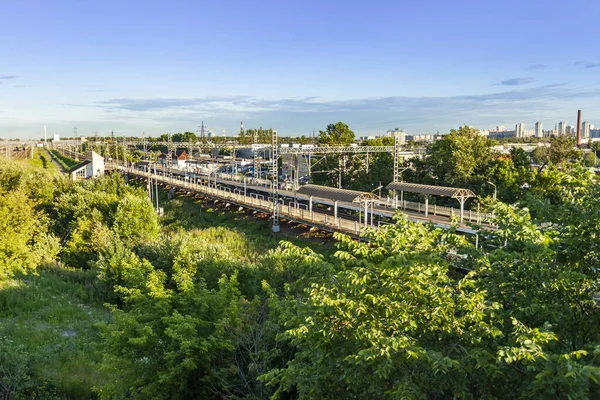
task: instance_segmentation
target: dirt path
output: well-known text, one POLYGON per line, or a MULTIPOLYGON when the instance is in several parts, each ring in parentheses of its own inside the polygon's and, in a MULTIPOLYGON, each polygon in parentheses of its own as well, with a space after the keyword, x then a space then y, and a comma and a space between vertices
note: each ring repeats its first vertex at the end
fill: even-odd
POLYGON ((48 156, 52 163, 54 163, 57 168, 59 172, 64 173, 62 174, 69 172, 65 170, 62 165, 55 160, 51 153, 47 150, 45 150, 48 156))

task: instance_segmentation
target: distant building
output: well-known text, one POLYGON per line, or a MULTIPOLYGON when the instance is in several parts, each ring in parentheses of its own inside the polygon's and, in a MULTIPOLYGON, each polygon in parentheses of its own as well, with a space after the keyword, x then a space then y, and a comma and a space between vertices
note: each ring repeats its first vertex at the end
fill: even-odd
POLYGON ((171 166, 175 166, 180 168, 185 167, 187 158, 187 152, 184 150, 177 150, 172 153, 170 162, 168 159, 168 153, 163 153, 157 157, 159 164, 166 166, 170 165, 171 166))
POLYGON ((515 128, 516 136, 517 138, 521 138, 524 137, 524 124, 522 123, 518 123, 515 128))
POLYGON ((496 126, 496 132, 502 132, 506 131, 506 129, 504 125, 498 125, 500 126, 496 126))
POLYGON ((536 122, 535 127, 535 137, 540 138, 544 137, 543 126, 542 122, 536 122))
POLYGON ((389 129, 387 132, 387 136, 390 137, 399 137, 400 143, 402 145, 406 143, 407 137, 406 132, 403 130, 399 128, 394 128, 396 129, 389 129))
POLYGON ((502 131, 498 132, 489 132, 488 137, 488 139, 496 140, 512 138, 516 137, 516 131, 502 131))
POLYGON ((73 168, 72 168, 70 172, 73 180, 83 179, 87 179, 99 176, 104 174, 104 158, 100 155, 92 151, 88 150, 86 153, 86 160, 81 163, 73 168))
POLYGON ((588 121, 584 121, 582 124, 581 131, 581 137, 582 139, 586 139, 590 138, 591 125, 588 121))
POLYGON ((434 134, 425 134, 421 135, 409 135, 405 136, 405 140, 407 141, 424 142, 432 142, 437 139, 438 135, 434 134))
POLYGON ((576 127, 571 125, 567 125, 566 130, 566 134, 569 135, 573 135, 576 131, 576 127))
POLYGON ((60 139, 60 135, 58 134, 54 134, 53 137, 53 141, 57 141, 57 143, 60 139))
POLYGON ((560 123, 559 121, 557 135, 562 136, 563 136, 566 134, 566 130, 567 126, 566 127, 566 122, 562 121, 560 123))

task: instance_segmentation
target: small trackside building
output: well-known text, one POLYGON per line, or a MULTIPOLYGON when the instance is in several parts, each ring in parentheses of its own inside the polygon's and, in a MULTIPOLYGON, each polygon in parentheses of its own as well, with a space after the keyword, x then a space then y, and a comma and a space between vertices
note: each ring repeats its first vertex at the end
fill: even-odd
POLYGON ((71 169, 70 173, 73 179, 74 180, 87 179, 99 176, 104 174, 105 167, 104 162, 104 158, 100 155, 92 151, 88 150, 86 153, 86 160, 71 169))

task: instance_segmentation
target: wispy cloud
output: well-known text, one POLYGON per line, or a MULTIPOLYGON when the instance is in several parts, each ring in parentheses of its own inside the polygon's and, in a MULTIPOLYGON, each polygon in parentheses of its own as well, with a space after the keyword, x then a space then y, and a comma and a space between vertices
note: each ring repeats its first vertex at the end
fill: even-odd
POLYGON ((11 80, 19 78, 21 76, 15 75, 0 75, 0 81, 5 80, 11 80))
MULTIPOLYGON (((81 108, 78 113, 89 116, 87 120, 91 131, 96 129, 108 131, 114 128, 123 134, 132 134, 141 129, 154 134, 169 130, 191 130, 202 120, 217 132, 226 127, 228 133, 236 131, 240 120, 248 127, 276 127, 282 135, 306 134, 329 123, 341 120, 349 124, 357 134, 372 134, 380 128, 386 129, 397 126, 412 132, 444 132, 463 123, 483 128, 503 124, 511 124, 522 121, 528 124, 539 121, 565 120, 577 106, 596 111, 600 102, 600 85, 577 86, 572 84, 554 83, 545 85, 509 86, 492 86, 489 93, 448 96, 396 96, 343 99, 329 99, 317 96, 266 98, 244 95, 192 97, 114 97, 106 96, 104 100, 67 105, 81 108)), ((591 120, 600 118, 600 114, 589 112, 591 120)), ((63 124, 68 131, 73 123, 68 121, 63 124)))
POLYGON ((589 62, 581 61, 577 61, 573 63, 575 66, 579 66, 587 69, 594 68, 600 68, 600 62, 589 62))
POLYGON ((117 98, 86 105, 69 104, 73 106, 97 107, 110 112, 132 112, 137 114, 150 112, 173 111, 184 111, 217 113, 222 112, 277 112, 300 113, 328 113, 365 111, 372 112, 411 112, 415 110, 429 111, 443 108, 453 110, 460 108, 467 110, 480 106, 498 106, 505 107, 516 102, 535 103, 533 102, 559 100, 573 96, 588 97, 600 97, 600 93, 595 89, 578 90, 563 83, 557 83, 532 87, 525 89, 517 89, 485 94, 438 97, 420 97, 398 96, 341 100, 328 100, 315 96, 274 99, 264 99, 241 95, 233 96, 213 96, 193 98, 117 98))
POLYGON ((516 86, 530 84, 535 82, 535 79, 531 77, 524 77, 520 78, 514 78, 502 81, 496 84, 497 85, 510 86, 516 86))
POLYGON ((533 64, 528 67, 528 69, 535 70, 539 70, 548 68, 548 65, 546 64, 533 64))

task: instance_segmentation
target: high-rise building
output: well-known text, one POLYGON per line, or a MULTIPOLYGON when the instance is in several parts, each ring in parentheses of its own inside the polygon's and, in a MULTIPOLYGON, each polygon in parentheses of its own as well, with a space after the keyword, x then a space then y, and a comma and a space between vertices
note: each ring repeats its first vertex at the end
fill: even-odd
POLYGON ((566 134, 566 122, 562 121, 558 123, 558 130, 557 134, 560 136, 562 136, 566 134))
POLYGON ((389 129, 387 132, 387 136, 389 136, 393 137, 398 136, 400 141, 400 145, 404 145, 406 141, 406 133, 403 129, 397 128, 393 129, 389 129))
POLYGON ((542 138, 544 135, 543 130, 543 126, 542 122, 536 122, 535 127, 535 137, 540 138, 542 138))
POLYGON ((518 139, 519 138, 523 137, 524 133, 524 124, 522 123, 520 123, 516 125, 515 130, 515 135, 518 139))
POLYGON ((576 130, 576 127, 571 125, 567 125, 566 129, 566 133, 567 135, 571 135, 575 134, 576 130))
POLYGON ((496 132, 502 132, 506 131, 505 126, 503 125, 498 125, 500 126, 496 126, 496 132))
POLYGON ((585 121, 582 123, 581 132, 581 138, 584 139, 589 139, 590 137, 591 124, 587 121, 585 121))

